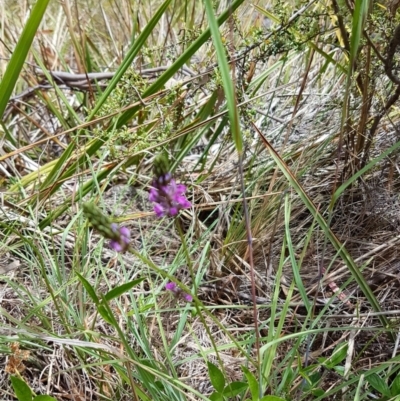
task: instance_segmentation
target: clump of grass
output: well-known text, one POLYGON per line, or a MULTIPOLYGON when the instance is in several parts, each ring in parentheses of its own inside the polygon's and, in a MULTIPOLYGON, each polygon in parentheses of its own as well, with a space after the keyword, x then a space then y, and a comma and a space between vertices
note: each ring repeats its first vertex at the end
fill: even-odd
POLYGON ((400 394, 396 333, 398 329, 398 272, 397 151, 400 145, 396 135, 398 90, 397 59, 399 14, 395 5, 332 2, 329 7, 317 1, 296 5, 273 0, 250 5, 241 0, 221 3, 167 0, 156 4, 63 2, 61 6, 42 0, 28 13, 23 4, 2 4, 0 108, 3 146, 0 161, 1 186, 1 251, 5 261, 0 266, 0 346, 4 368, 0 378, 3 400, 40 400, 44 394, 54 399, 143 400, 251 400, 394 399, 400 394), (16 14, 24 16, 24 26, 12 23, 16 14))

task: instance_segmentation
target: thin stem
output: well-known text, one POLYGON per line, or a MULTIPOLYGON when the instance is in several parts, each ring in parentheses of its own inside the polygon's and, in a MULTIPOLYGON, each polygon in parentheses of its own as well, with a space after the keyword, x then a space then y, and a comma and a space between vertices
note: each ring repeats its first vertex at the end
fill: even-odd
POLYGON ((261 399, 262 395, 261 371, 260 354, 260 340, 258 320, 258 314, 256 300, 256 294, 255 275, 254 271, 253 250, 253 245, 250 221, 246 196, 245 191, 244 177, 243 170, 243 153, 239 153, 239 171, 241 184, 241 188, 243 199, 243 205, 247 238, 250 270, 251 286, 251 292, 253 308, 253 312, 255 335, 255 340, 257 360, 257 364, 259 372, 259 392, 260 392, 259 396, 261 399))

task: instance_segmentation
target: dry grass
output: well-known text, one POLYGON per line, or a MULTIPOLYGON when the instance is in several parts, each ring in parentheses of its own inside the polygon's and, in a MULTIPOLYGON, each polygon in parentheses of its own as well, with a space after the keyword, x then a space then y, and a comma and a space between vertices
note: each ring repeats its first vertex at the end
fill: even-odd
MULTIPOLYGON (((263 60, 262 44, 236 62, 238 80, 249 85, 238 100, 245 136, 244 168, 253 239, 257 294, 252 298, 249 259, 238 169, 239 160, 227 129, 213 137, 225 114, 223 94, 214 75, 215 58, 209 41, 161 92, 143 100, 140 95, 191 43, 205 17, 201 2, 187 1, 186 8, 175 1, 157 25, 135 63, 136 75, 116 89, 117 97, 104 106, 95 122, 86 123, 86 118, 124 58, 132 38, 147 25, 157 4, 124 2, 66 2, 51 4, 3 118, 4 128, 14 140, 2 140, 0 171, 3 194, 1 208, 3 263, 0 267, 0 351, 2 400, 14 400, 9 374, 19 374, 36 394, 48 394, 60 400, 119 400, 146 399, 147 386, 135 374, 150 368, 148 383, 162 382, 172 400, 208 399, 213 390, 207 364, 210 360, 222 369, 227 383, 243 380, 242 365, 257 373, 254 333, 253 302, 257 301, 263 357, 273 363, 264 393, 294 399, 316 399, 322 395, 309 390, 302 380, 321 375, 317 387, 327 394, 324 399, 353 399, 362 372, 375 371, 392 383, 398 343, 390 336, 397 331, 400 309, 398 245, 400 241, 397 152, 390 154, 344 191, 332 211, 329 207, 334 190, 357 171, 352 145, 344 140, 341 122, 345 80, 341 70, 318 52, 311 57, 307 48, 279 52, 263 60), (160 149, 159 138, 173 159, 179 159, 176 176, 188 185, 193 208, 180 215, 194 275, 190 275, 185 247, 173 221, 155 219, 146 196, 151 177, 154 156, 160 149), (167 277, 133 254, 115 255, 89 226, 80 211, 81 202, 94 199, 105 212, 131 229, 133 247, 163 272, 175 276, 197 294, 202 306, 201 317, 195 307, 178 302, 163 291, 167 277), (382 327, 379 312, 373 311, 346 265, 271 157, 250 124, 254 122, 281 155, 358 266, 393 327, 382 327), (43 188, 49 170, 72 142, 77 147, 59 173, 64 173, 87 148, 87 141, 103 135, 115 113, 135 102, 146 105, 129 128, 110 131, 115 141, 109 141, 66 179, 43 188), (109 303, 119 328, 100 318, 97 307, 76 273, 83 276, 99 296, 124 283, 143 277, 141 284, 109 303), (335 366, 326 363, 339 344, 347 344, 346 356, 335 366), (202 121, 198 113, 215 93, 216 99, 211 113, 202 121), (90 74, 77 80, 75 74, 85 74, 89 59, 93 70, 102 73, 102 81, 90 74), (139 359, 129 359, 124 338, 139 359), (103 168, 113 172, 101 179, 93 179, 103 168), (55 211, 60 211, 48 225, 41 225, 55 211), (181 151, 194 139, 186 154, 181 151), (295 281, 297 267, 301 282, 295 281), (175 85, 185 79, 186 86, 175 85), (311 308, 304 303, 305 293, 311 308), (257 61, 254 72, 250 63, 257 61)), ((0 52, 0 70, 3 74, 28 12, 24 3, 3 2, 0 52)), ((242 6, 234 22, 223 26, 223 36, 237 56, 243 53, 244 41, 268 20, 254 8, 242 6)), ((383 116, 370 151, 370 161, 397 142, 397 108, 383 116)), ((390 94, 385 78, 375 83, 376 99, 368 110, 370 118, 381 110, 390 94)), ((355 130, 363 110, 363 99, 354 94, 348 111, 355 130)), ((364 385, 362 399, 368 399, 377 390, 364 385)), ((342 64, 344 55, 333 51, 332 58, 342 64)), ((258 2, 265 9, 269 3, 258 2)))

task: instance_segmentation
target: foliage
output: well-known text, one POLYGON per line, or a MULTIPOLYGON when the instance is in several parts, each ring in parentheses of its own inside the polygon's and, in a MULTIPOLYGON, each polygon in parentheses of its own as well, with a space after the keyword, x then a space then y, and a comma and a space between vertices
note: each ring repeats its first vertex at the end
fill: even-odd
POLYGON ((218 2, 186 0, 54 3, 36 0, 28 11, 24 3, 5 1, 1 5, 0 111, 1 248, 5 263, 0 264, 0 347, 5 368, 0 381, 4 400, 100 399, 105 400, 227 400, 260 401, 399 398, 400 392, 398 344, 398 240, 399 215, 398 126, 400 18, 397 2, 299 1, 218 2))

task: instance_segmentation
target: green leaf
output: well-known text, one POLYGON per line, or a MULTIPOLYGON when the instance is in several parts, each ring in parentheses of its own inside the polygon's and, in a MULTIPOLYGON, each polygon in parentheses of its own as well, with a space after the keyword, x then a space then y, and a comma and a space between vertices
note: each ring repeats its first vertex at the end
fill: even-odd
POLYGON ((258 382, 254 375, 244 366, 241 366, 242 370, 246 376, 252 397, 252 401, 258 401, 259 397, 259 387, 258 382))
POLYGON ((213 7, 211 0, 204 0, 205 6, 210 29, 217 56, 218 64, 220 71, 227 104, 230 121, 230 127, 235 145, 238 152, 241 153, 243 149, 243 142, 241 133, 238 108, 236 102, 235 88, 232 79, 226 55, 226 49, 223 45, 217 20, 214 14, 213 7))
POLYGON ((315 388, 317 389, 312 389, 312 391, 311 391, 313 396, 318 397, 324 395, 325 391, 320 388, 315 388))
POLYGON ((121 285, 109 291, 104 297, 105 301, 109 301, 120 296, 131 289, 132 288, 137 285, 144 280, 144 278, 140 278, 121 285))
POLYGON ((376 390, 380 392, 381 394, 385 396, 390 397, 391 393, 387 385, 383 379, 377 374, 373 374, 369 375, 365 378, 368 383, 376 390))
POLYGON ((213 386, 217 392, 222 393, 224 389, 225 385, 225 379, 223 374, 219 368, 215 365, 210 362, 207 362, 210 380, 213 386))
POLYGON ((26 58, 36 33, 47 7, 49 0, 38 0, 33 7, 29 17, 23 30, 9 62, 0 85, 0 120, 2 117, 17 80, 23 67, 26 58))
POLYGON ((343 361, 346 357, 348 348, 348 344, 346 343, 342 343, 344 344, 338 344, 335 348, 332 354, 324 363, 324 364, 327 368, 331 369, 335 367, 343 361))
POLYGON ((243 392, 247 389, 249 388, 248 384, 244 382, 236 381, 227 385, 223 391, 224 398, 225 397, 232 398, 243 392))
POLYGON ((215 392, 211 394, 209 398, 212 401, 223 401, 223 397, 221 393, 217 392, 215 392))
POLYGON ((105 321, 112 325, 114 325, 114 321, 110 316, 108 311, 107 308, 104 307, 104 305, 99 305, 97 308, 97 309, 99 313, 105 321))
POLYGON ((46 395, 40 395, 36 396, 33 400, 34 401, 57 401, 57 399, 53 397, 46 395))
POLYGON ((268 396, 265 396, 258 401, 285 401, 285 400, 279 397, 271 395, 266 395, 268 396))
POLYGON ((255 4, 254 3, 253 7, 262 14, 264 15, 276 24, 280 24, 281 20, 276 15, 265 9, 255 4))
POLYGON ((393 381, 391 387, 391 395, 393 396, 400 395, 400 375, 398 375, 393 381))
POLYGON ((317 386, 321 378, 321 374, 319 372, 315 372, 310 375, 305 374, 304 372, 300 372, 301 376, 305 378, 306 381, 305 382, 303 387, 305 391, 308 391, 315 388, 315 386, 317 386))
POLYGON ((78 278, 90 297, 97 306, 101 305, 100 304, 99 298, 97 296, 93 288, 90 284, 80 273, 76 272, 75 272, 78 278))
POLYGON ((353 13, 352 28, 350 47, 350 70, 353 70, 355 60, 357 59, 357 55, 364 24, 366 20, 369 5, 369 1, 361 0, 355 0, 355 5, 353 13))
POLYGON ((42 190, 46 195, 47 191, 43 191, 56 181, 57 179, 63 172, 64 171, 63 166, 66 165, 72 154, 73 150, 73 146, 68 146, 64 151, 60 158, 57 161, 54 167, 40 186, 41 192, 42 190))
POLYGON ((33 395, 32 391, 28 385, 21 379, 15 376, 11 376, 10 378, 16 396, 19 401, 32 401, 33 395))
POLYGON ((304 286, 303 281, 300 274, 300 269, 297 263, 295 253, 295 248, 292 243, 291 236, 290 223, 291 211, 290 209, 291 205, 289 197, 289 193, 287 193, 285 197, 285 231, 287 244, 287 248, 289 251, 290 258, 292 266, 293 276, 298 290, 301 296, 304 305, 308 313, 311 313, 312 305, 307 295, 307 292, 304 286))
POLYGON ((344 376, 345 372, 345 366, 341 365, 339 366, 334 366, 333 369, 335 372, 342 376, 344 376))
POLYGON ((282 378, 284 381, 282 388, 286 390, 288 390, 292 384, 293 381, 295 377, 295 374, 294 369, 293 369, 289 366, 290 367, 286 367, 285 370, 284 374, 282 378))

